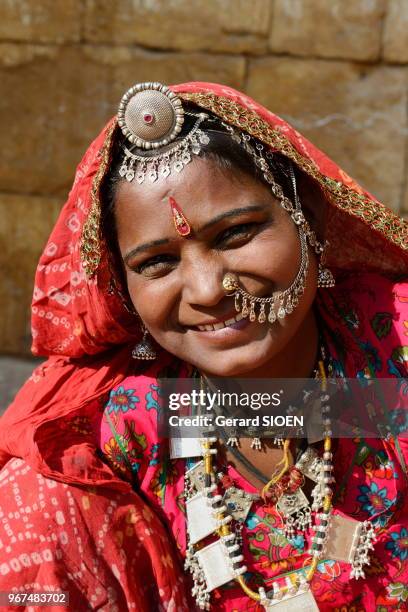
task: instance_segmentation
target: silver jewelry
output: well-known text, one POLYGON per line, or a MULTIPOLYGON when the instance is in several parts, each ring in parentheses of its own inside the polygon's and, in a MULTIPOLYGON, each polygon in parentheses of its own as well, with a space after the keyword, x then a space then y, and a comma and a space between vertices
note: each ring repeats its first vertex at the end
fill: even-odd
POLYGON ((330 288, 334 287, 336 283, 333 275, 331 271, 324 265, 324 261, 325 251, 329 243, 326 240, 323 246, 323 250, 320 257, 318 268, 318 277, 317 286, 320 288, 330 288))
POLYGON ((149 339, 149 333, 147 329, 143 326, 143 334, 142 338, 132 350, 132 358, 140 360, 154 360, 157 358, 157 354, 149 339))
POLYGON ((237 276, 229 271, 223 278, 223 287, 227 294, 235 297, 235 310, 242 313, 243 317, 249 316, 250 321, 274 323, 278 319, 283 319, 295 309, 299 303, 299 300, 305 289, 309 263, 307 240, 319 256, 323 251, 323 246, 317 241, 315 233, 311 229, 302 212, 297 190, 295 173, 292 164, 289 167, 295 205, 284 195, 282 187, 276 183, 267 161, 263 155, 264 147, 261 143, 256 143, 255 148, 251 143, 251 137, 246 134, 242 134, 227 124, 222 123, 235 141, 239 142, 246 152, 252 156, 257 167, 261 168, 265 181, 270 184, 273 195, 279 199, 282 207, 289 213, 298 230, 301 252, 301 261, 298 272, 293 282, 287 289, 268 298, 262 298, 251 294, 240 287, 237 276), (269 311, 267 315, 266 311, 267 307, 269 311))
POLYGON ((257 321, 263 324, 267 319, 269 323, 273 323, 278 319, 282 320, 296 308, 299 303, 299 299, 304 292, 309 264, 309 259, 305 233, 299 227, 299 235, 301 247, 301 261, 299 269, 295 279, 287 289, 267 298, 255 296, 240 287, 238 277, 234 274, 230 272, 225 274, 222 282, 224 291, 229 295, 234 297, 236 311, 241 313, 244 318, 249 316, 250 321, 257 321), (267 315, 266 308, 270 308, 267 315))
POLYGON ((123 96, 118 109, 118 123, 125 137, 133 144, 140 148, 147 149, 158 148, 166 145, 173 141, 181 130, 184 120, 184 112, 181 101, 177 95, 170 91, 168 87, 159 83, 147 82, 132 86, 123 96))
POLYGON ((192 155, 199 155, 202 146, 209 143, 209 136, 200 129, 200 124, 209 116, 205 113, 192 114, 184 111, 180 98, 167 87, 159 83, 143 83, 134 86, 126 92, 121 101, 118 112, 118 123, 127 140, 134 148, 143 149, 147 152, 142 155, 135 153, 130 146, 124 145, 124 158, 119 171, 120 176, 130 182, 136 179, 139 184, 143 183, 147 175, 151 182, 155 182, 159 177, 166 178, 170 175, 172 171, 179 172, 191 161, 192 155), (192 128, 186 136, 180 140, 175 140, 181 131, 184 121, 185 115, 190 115, 196 119, 192 128))
POLYGON ((311 228, 309 223, 305 218, 302 211, 297 189, 296 179, 292 163, 290 161, 289 170, 290 180, 291 180, 295 206, 289 198, 285 196, 282 187, 275 180, 267 159, 271 159, 273 155, 262 143, 256 142, 247 134, 241 132, 234 127, 224 122, 221 123, 234 141, 241 145, 246 152, 252 157, 256 166, 262 171, 264 180, 270 185, 272 193, 280 202, 283 209, 288 212, 296 225, 305 233, 308 242, 318 256, 320 256, 324 249, 323 245, 318 241, 315 233, 311 228))

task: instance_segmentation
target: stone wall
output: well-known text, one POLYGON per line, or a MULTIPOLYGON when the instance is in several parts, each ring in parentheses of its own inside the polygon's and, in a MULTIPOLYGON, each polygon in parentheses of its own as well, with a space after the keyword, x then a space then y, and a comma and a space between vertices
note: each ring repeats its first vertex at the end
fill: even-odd
POLYGON ((1 115, 0 144, 3 158, 0 168, 0 265, 4 275, 0 290, 0 348, 3 353, 26 354, 29 349, 29 308, 35 264, 72 181, 75 166, 90 141, 114 111, 124 91, 137 81, 158 80, 166 83, 200 80, 220 82, 243 90, 291 122, 378 197, 400 213, 408 213, 408 191, 406 187, 407 140, 408 0, 4 0, 0 6, 0 49, 1 115))

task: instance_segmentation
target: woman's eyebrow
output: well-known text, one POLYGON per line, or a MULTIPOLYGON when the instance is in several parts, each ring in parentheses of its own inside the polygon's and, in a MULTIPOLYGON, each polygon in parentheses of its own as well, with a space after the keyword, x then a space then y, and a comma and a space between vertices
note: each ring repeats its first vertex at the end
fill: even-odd
POLYGON ((229 218, 241 215, 248 212, 262 212, 270 209, 270 205, 266 204, 262 205, 252 205, 238 208, 227 211, 218 215, 214 218, 202 226, 197 232, 198 233, 203 231, 209 228, 218 223, 225 218, 229 218))
MULTIPOLYGON (((224 219, 238 216, 250 212, 262 212, 269 209, 269 205, 265 204, 266 205, 254 205, 242 207, 230 210, 220 214, 215 217, 202 226, 196 233, 199 233, 211 227, 224 219)), ((144 243, 130 250, 123 258, 124 262, 127 263, 129 259, 142 252, 158 246, 162 246, 171 243, 170 239, 166 238, 164 239, 160 239, 144 243)))
POLYGON ((153 247, 161 246, 162 245, 167 244, 171 241, 168 239, 160 239, 151 241, 138 246, 130 250, 123 258, 124 262, 127 263, 130 258, 143 251, 151 249, 153 247))

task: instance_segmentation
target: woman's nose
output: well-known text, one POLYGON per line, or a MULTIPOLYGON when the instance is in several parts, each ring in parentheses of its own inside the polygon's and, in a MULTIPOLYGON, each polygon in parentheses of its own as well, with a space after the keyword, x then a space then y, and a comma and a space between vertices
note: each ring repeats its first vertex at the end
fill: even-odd
POLYGON ((192 305, 209 306, 216 306, 225 295, 222 284, 223 272, 223 267, 211 257, 200 257, 188 263, 183 264, 182 274, 183 288, 182 294, 185 301, 192 305))

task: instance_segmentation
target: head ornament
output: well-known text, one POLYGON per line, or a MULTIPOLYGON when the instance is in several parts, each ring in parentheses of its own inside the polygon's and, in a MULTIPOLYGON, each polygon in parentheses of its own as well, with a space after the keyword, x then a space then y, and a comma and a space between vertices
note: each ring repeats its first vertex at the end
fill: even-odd
POLYGON ((139 184, 143 183, 147 175, 152 183, 160 177, 166 178, 170 175, 172 170, 179 172, 192 160, 191 154, 199 155, 202 145, 208 144, 209 140, 208 136, 199 129, 202 122, 209 116, 205 113, 199 113, 195 114, 184 111, 180 98, 166 86, 162 84, 149 82, 135 85, 126 92, 120 103, 118 111, 118 124, 128 142, 123 147, 125 156, 119 171, 120 176, 131 182, 135 177, 139 184), (194 117, 195 121, 191 129, 182 138, 178 138, 183 127, 186 114, 194 117))
POLYGON ((118 123, 124 135, 133 144, 145 150, 158 148, 168 144, 175 139, 181 130, 184 120, 184 112, 180 98, 166 86, 159 83, 148 82, 134 85, 124 95, 120 103, 118 111, 118 123))

